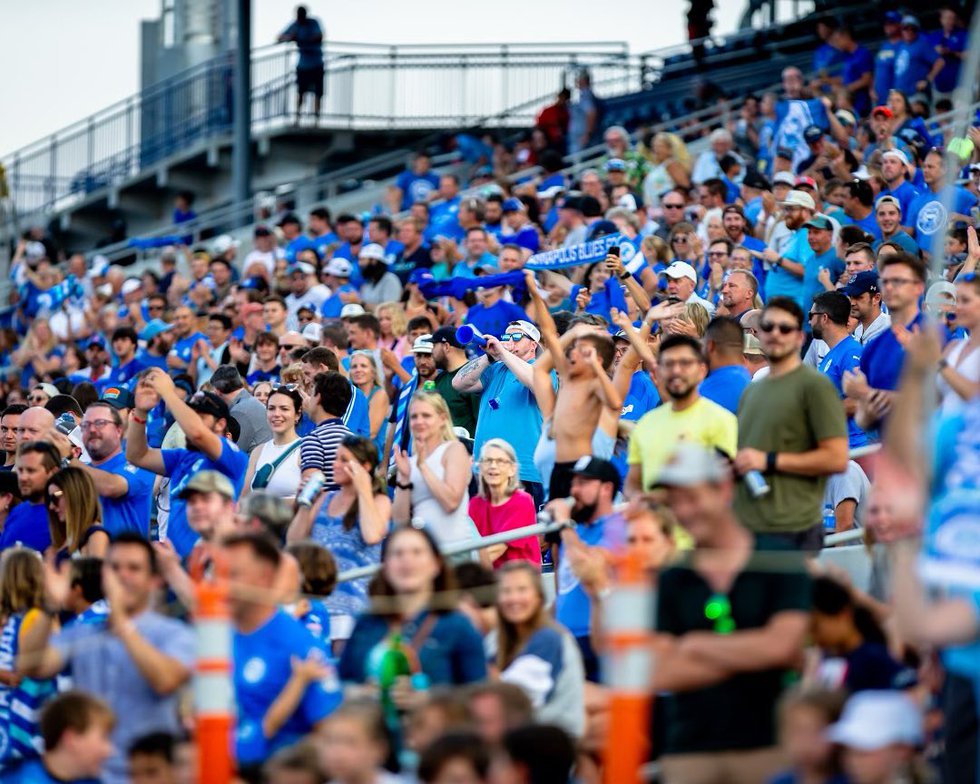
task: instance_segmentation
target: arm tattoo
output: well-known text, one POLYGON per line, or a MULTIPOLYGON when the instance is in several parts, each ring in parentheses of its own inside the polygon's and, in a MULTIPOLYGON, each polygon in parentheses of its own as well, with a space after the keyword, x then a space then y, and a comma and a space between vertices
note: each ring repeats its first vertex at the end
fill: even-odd
POLYGON ((474 382, 473 376, 479 377, 482 373, 487 363, 486 356, 481 356, 467 362, 459 371, 456 377, 461 385, 468 386, 474 382))

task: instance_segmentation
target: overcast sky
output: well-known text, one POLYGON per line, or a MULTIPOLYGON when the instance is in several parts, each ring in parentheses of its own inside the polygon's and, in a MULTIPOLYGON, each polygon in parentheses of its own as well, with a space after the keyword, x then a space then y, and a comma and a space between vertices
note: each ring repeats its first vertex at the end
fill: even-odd
MULTIPOLYGON (((0 100, 5 121, 0 122, 0 155, 5 155, 134 93, 139 87, 139 21, 159 17, 160 0, 45 0, 39 3, 2 0, 4 36, 0 51, 0 100)), ((627 4, 607 4, 590 0, 495 0, 485 3, 468 0, 344 0, 306 0, 311 13, 324 24, 327 40, 380 43, 587 41, 627 41, 633 53, 682 43, 686 37, 686 0, 643 0, 627 4)), ((253 0, 253 42, 257 45, 272 42, 293 15, 296 0, 253 0)), ((745 0, 723 0, 715 12, 717 34, 734 30, 745 0)))

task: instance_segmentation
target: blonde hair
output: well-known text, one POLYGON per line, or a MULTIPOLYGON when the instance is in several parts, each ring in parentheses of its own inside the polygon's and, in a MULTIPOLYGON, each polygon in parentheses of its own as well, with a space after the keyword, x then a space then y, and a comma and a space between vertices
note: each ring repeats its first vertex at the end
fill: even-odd
POLYGON ((49 527, 53 547, 58 550, 66 546, 70 554, 78 551, 80 542, 88 528, 102 522, 102 512, 97 492, 94 483, 89 474, 79 468, 69 466, 62 469, 52 476, 48 483, 48 488, 58 487, 63 493, 66 519, 62 522, 55 511, 48 507, 49 527))
POLYGON ((282 384, 296 384, 301 385, 305 384, 302 365, 299 361, 282 369, 280 373, 280 379, 282 384))
POLYGON ((679 136, 673 133, 661 132, 655 135, 651 144, 655 144, 659 141, 667 144, 670 148, 672 157, 689 173, 692 168, 692 162, 690 154, 686 146, 679 136))
POLYGON ((406 334, 408 320, 403 307, 400 302, 394 301, 388 301, 378 305, 375 310, 375 315, 380 319, 382 313, 387 311, 391 321, 391 334, 396 338, 400 338, 406 334))
POLYGON ((440 441, 457 441, 458 439, 453 429, 453 425, 451 416, 448 405, 443 397, 439 393, 421 390, 414 394, 410 403, 409 409, 418 402, 426 403, 432 407, 438 415, 442 415, 443 423, 440 433, 440 441))
POLYGON ((654 255, 657 261, 667 264, 671 261, 671 251, 666 241, 659 237, 654 235, 648 235, 641 241, 641 248, 652 249, 654 255))
POLYGON ((364 357, 370 362, 374 371, 375 379, 375 386, 384 387, 384 373, 377 356, 372 350, 355 350, 350 353, 351 367, 356 357, 364 357))
MULTIPOLYGON (((484 443, 480 451, 479 459, 483 459, 488 449, 497 449, 503 452, 514 465, 514 474, 509 480, 506 489, 508 497, 514 493, 520 486, 519 473, 520 467, 516 452, 510 443, 500 438, 491 438, 484 443)), ((480 471, 479 482, 479 496, 490 499, 489 489, 480 471)))
POLYGON ((681 317, 691 322, 695 327, 700 338, 703 338, 710 320, 710 316, 706 308, 702 304, 695 302, 687 303, 685 312, 681 317))
POLYGON ((18 546, 7 550, 0 559, 0 621, 5 621, 11 616, 42 605, 44 596, 44 576, 41 559, 38 553, 30 549, 18 546))

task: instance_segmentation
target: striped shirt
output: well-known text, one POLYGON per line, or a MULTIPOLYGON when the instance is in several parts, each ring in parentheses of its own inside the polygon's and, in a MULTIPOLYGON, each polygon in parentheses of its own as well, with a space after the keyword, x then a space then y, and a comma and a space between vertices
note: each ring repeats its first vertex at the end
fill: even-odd
POLYGON ((331 418, 321 423, 303 439, 300 448, 300 467, 303 472, 309 469, 316 469, 322 471, 325 476, 325 488, 330 489, 335 489, 333 474, 333 464, 339 447, 344 438, 353 434, 344 424, 342 418, 331 418))

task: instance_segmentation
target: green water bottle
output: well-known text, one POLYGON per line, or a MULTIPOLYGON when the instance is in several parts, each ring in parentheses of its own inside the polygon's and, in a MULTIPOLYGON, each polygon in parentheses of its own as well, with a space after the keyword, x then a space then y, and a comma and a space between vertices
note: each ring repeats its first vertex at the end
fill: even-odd
POLYGON ((399 711, 391 696, 391 691, 400 676, 411 676, 411 666, 403 644, 401 633, 395 633, 392 637, 389 645, 382 655, 379 666, 378 681, 381 692, 381 703, 386 720, 393 729, 399 726, 399 711))

